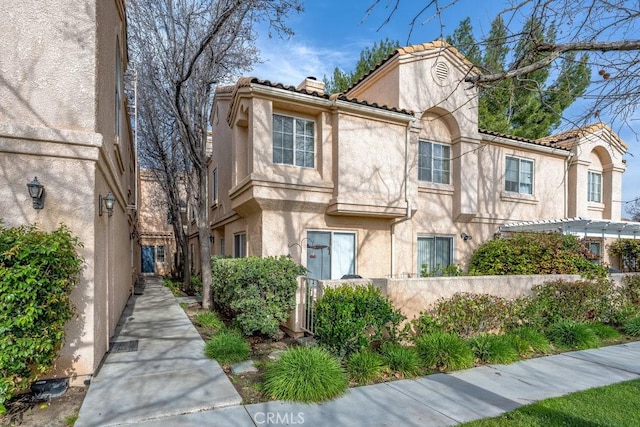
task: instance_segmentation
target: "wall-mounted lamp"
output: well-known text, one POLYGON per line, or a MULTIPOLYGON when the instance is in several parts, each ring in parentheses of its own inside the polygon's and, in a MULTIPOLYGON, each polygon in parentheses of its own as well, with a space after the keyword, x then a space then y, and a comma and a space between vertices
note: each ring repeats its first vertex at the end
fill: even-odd
POLYGON ((467 241, 472 240, 472 236, 467 234, 468 233, 463 233, 459 236, 465 241, 467 241))
POLYGON ((27 184, 29 194, 32 199, 33 203, 33 209, 42 209, 44 206, 44 193, 45 195, 44 187, 37 179, 37 177, 34 177, 34 180, 28 183, 27 184))
POLYGON ((104 212, 103 210, 103 206, 104 204, 104 209, 106 209, 108 213, 108 216, 112 216, 115 202, 115 198, 113 194, 109 191, 106 195, 106 196, 99 195, 99 216, 102 216, 104 212))

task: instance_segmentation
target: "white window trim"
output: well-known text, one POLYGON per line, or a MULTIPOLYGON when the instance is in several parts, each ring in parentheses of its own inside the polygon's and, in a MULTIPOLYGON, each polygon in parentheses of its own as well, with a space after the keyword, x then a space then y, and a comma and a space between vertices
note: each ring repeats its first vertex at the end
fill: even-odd
POLYGON ((424 139, 419 139, 418 146, 418 182, 444 186, 450 186, 452 182, 451 175, 452 175, 451 166, 452 165, 451 158, 451 145, 443 143, 424 139), (449 158, 447 159, 449 167, 448 176, 448 182, 438 182, 433 180, 434 171, 434 167, 433 162, 435 158, 433 155, 433 146, 437 146, 435 145, 449 148, 449 158), (431 168, 432 174, 432 180, 424 180, 420 179, 420 147, 421 143, 431 144, 432 148, 431 168))
POLYGON ((290 166, 307 169, 314 169, 316 164, 317 156, 316 142, 317 138, 317 125, 314 119, 304 117, 273 112, 272 115, 272 125, 275 116, 285 117, 293 119, 294 123, 293 130, 293 162, 291 163, 277 162, 273 161, 273 152, 275 149, 273 136, 274 136, 275 131, 272 127, 272 163, 276 165, 290 166), (296 145, 295 122, 297 120, 301 120, 313 123, 313 165, 309 166, 301 166, 296 164, 296 145))
POLYGON ((511 194, 516 194, 524 196, 534 196, 536 188, 535 187, 535 162, 533 159, 529 159, 522 157, 511 155, 505 155, 504 159, 504 176, 503 189, 504 193, 511 194), (518 191, 507 190, 507 159, 511 159, 518 160, 518 191), (531 179, 531 193, 525 193, 520 191, 521 180, 520 179, 521 170, 520 165, 523 162, 528 162, 532 164, 531 171, 532 176, 531 179))
POLYGON ((601 204, 603 199, 603 175, 601 171, 588 170, 587 191, 587 201, 590 203, 601 204), (599 200, 592 199, 592 176, 599 176, 599 186, 597 195, 599 200))
MULTIPOLYGON (((432 233, 428 234, 424 233, 419 233, 415 239, 416 249, 416 256, 415 260, 417 264, 418 264, 417 254, 418 250, 418 240, 427 238, 449 238, 451 241, 451 248, 450 252, 451 264, 455 264, 456 242, 455 235, 447 234, 436 234, 432 233)), ((415 277, 419 277, 422 269, 422 265, 421 265, 416 265, 417 269, 417 276, 415 277)))

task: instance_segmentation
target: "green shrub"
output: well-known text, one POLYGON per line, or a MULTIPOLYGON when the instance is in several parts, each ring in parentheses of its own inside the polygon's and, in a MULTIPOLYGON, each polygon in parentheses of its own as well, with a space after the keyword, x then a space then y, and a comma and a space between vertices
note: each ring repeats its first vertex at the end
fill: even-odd
POLYGON ((486 363, 493 363, 506 364, 514 362, 518 360, 519 356, 511 340, 507 337, 503 335, 485 334, 487 333, 474 336, 470 340, 470 346, 476 358, 477 358, 486 363))
POLYGON ((298 286, 297 277, 304 273, 304 269, 285 256, 277 258, 273 257, 264 258, 254 257, 232 259, 224 258, 212 258, 212 265, 213 284, 211 289, 214 303, 224 313, 230 316, 245 335, 262 334, 274 337, 278 335, 280 323, 286 321, 295 305, 295 294, 298 286))
POLYGON ((618 257, 622 262, 624 272, 625 271, 630 271, 635 272, 640 271, 640 240, 634 239, 617 239, 608 246, 609 253, 614 257, 618 257))
POLYGON ((427 367, 440 369, 444 371, 452 371, 471 367, 474 363, 474 356, 467 342, 455 334, 443 332, 437 332, 418 337, 415 342, 417 351, 423 362, 427 367))
POLYGON ((532 353, 540 353, 544 354, 549 352, 550 348, 550 344, 547 338, 543 334, 532 328, 528 327, 519 327, 509 331, 506 335, 518 353, 523 356, 529 355, 532 353))
POLYGON ((541 330, 545 329, 550 325, 562 320, 572 320, 576 322, 600 322, 607 323, 614 317, 617 298, 617 293, 611 281, 603 280, 582 280, 571 282, 559 280, 532 287, 533 295, 523 299, 522 311, 517 315, 526 323, 541 330))
POLYGON ((612 326, 600 323, 593 323, 588 325, 594 332, 599 339, 604 340, 615 340, 620 338, 621 336, 620 332, 612 326))
POLYGON ((419 374, 420 370, 420 358, 415 348, 404 346, 398 343, 386 343, 381 348, 381 353, 384 361, 392 371, 401 375, 405 378, 413 377, 419 374))
POLYGON ((190 276, 190 291, 197 295, 201 295, 203 287, 200 277, 195 274, 190 276))
POLYGON ((247 360, 250 352, 250 347, 246 340, 237 332, 229 330, 221 330, 209 339, 205 346, 205 355, 208 357, 217 361, 221 364, 229 364, 247 360))
POLYGON ((399 325, 405 318, 399 311, 394 309, 390 301, 379 293, 381 292, 371 285, 365 286, 351 286, 347 285, 336 288, 326 288, 322 297, 315 304, 315 337, 318 343, 340 356, 346 355, 364 348, 376 346, 384 340, 397 340, 399 325))
POLYGON ((640 275, 625 275, 623 278, 621 292, 626 299, 636 306, 640 306, 640 275))
POLYGON ((583 323, 579 323, 569 320, 563 320, 551 325, 548 331, 548 336, 555 346, 568 349, 584 349, 595 348, 600 345, 600 340, 594 331, 590 328, 589 324, 583 323))
POLYGON ((457 293, 450 298, 438 300, 432 310, 423 313, 413 321, 413 327, 417 334, 422 334, 440 330, 457 334, 461 336, 469 336, 484 332, 494 332, 504 330, 507 321, 511 319, 512 304, 503 298, 486 294, 457 293))
POLYGON ((640 305, 633 304, 630 300, 625 298, 623 297, 619 299, 613 310, 611 318, 611 323, 617 325, 621 325, 627 320, 634 317, 640 316, 640 305))
POLYGON ((369 383, 379 378, 381 375, 383 367, 383 360, 378 354, 368 349, 364 349, 350 355, 347 360, 347 371, 352 381, 353 381, 361 385, 369 383))
POLYGON ((575 236, 556 233, 514 233, 511 237, 492 240, 483 244, 473 253, 469 263, 469 273, 475 275, 518 275, 541 274, 580 274, 590 277, 604 277, 608 276, 608 270, 603 266, 595 264, 591 259, 592 255, 585 244, 575 236))
POLYGON ((278 360, 267 364, 265 369, 263 387, 265 394, 275 399, 304 402, 318 402, 336 398, 347 390, 348 378, 338 359, 321 347, 304 346, 292 348, 284 352, 278 360))
POLYGON ((225 328, 224 323, 219 318, 215 312, 209 311, 205 311, 195 314, 194 320, 197 325, 207 329, 214 330, 220 330, 225 328))
POLYGON ((69 296, 73 288, 79 281, 82 261, 76 250, 82 245, 64 225, 49 233, 40 231, 33 227, 4 228, 0 222, 0 413, 3 409, 3 402, 17 392, 22 391, 53 365, 57 352, 64 342, 64 327, 75 312, 69 296))
POLYGON ((628 319, 628 320, 624 322, 623 327, 625 334, 636 337, 640 337, 640 317, 636 317, 634 318, 628 319))

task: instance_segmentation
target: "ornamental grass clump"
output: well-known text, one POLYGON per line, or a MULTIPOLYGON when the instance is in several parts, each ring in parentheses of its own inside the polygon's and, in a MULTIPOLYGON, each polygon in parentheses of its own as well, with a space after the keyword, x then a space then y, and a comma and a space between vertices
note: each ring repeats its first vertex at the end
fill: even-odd
POLYGON ((474 356, 467 342, 456 334, 441 332, 435 332, 418 337, 415 341, 418 353, 426 367, 439 369, 445 371, 453 371, 472 367, 474 363, 474 356))
POLYGON ((243 361, 248 359, 250 351, 249 343, 237 332, 229 330, 221 330, 208 340, 205 346, 205 355, 210 358, 214 359, 223 365, 243 361))
POLYGON ((351 354, 348 358, 346 364, 348 373, 352 381, 360 385, 370 383, 380 378, 381 376, 384 365, 383 361, 380 355, 370 350, 365 349, 351 354))
POLYGON ((303 402, 319 402, 336 398, 346 391, 348 384, 348 377, 339 360, 321 347, 293 347, 283 353, 279 359, 267 365, 263 377, 263 390, 265 394, 274 399, 303 402))
POLYGON ((551 346, 548 339, 541 333, 533 328, 527 327, 518 327, 511 330, 505 335, 509 340, 520 356, 527 356, 536 353, 547 354, 550 350, 551 346))
POLYGON ((390 370, 401 375, 405 378, 413 377, 419 374, 421 365, 419 356, 415 348, 411 347, 407 347, 396 343, 389 343, 381 346, 381 352, 384 362, 389 366, 390 370))
POLYGON ((485 334, 480 334, 470 339, 470 345, 473 352, 476 357, 483 362, 488 363, 495 363, 506 364, 514 362, 519 358, 518 353, 509 338, 503 335, 485 334))
POLYGON ((547 332, 549 338, 555 346, 568 349, 584 349, 595 348, 600 345, 600 340, 594 331, 590 328, 589 324, 583 323, 579 323, 569 320, 563 320, 552 325, 547 332))
POLYGON ((623 324, 623 329, 625 334, 635 337, 640 337, 640 317, 635 317, 625 321, 623 324))
POLYGON ((620 339, 621 335, 619 331, 613 327, 609 325, 600 323, 593 323, 589 325, 589 326, 600 340, 615 340, 620 339))
POLYGON ((224 329, 225 327, 224 323, 219 318, 215 312, 209 311, 205 311, 199 313, 195 315, 194 320, 197 325, 208 330, 212 330, 214 331, 224 329))

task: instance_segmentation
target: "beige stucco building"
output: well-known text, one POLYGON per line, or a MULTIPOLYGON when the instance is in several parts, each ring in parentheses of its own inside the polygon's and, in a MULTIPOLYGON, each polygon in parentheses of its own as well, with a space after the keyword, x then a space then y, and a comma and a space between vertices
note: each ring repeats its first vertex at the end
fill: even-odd
POLYGON ((504 224, 581 217, 620 222, 621 184, 626 146, 608 127, 602 124, 536 141, 478 130, 477 88, 463 82, 467 75, 479 72, 457 50, 441 41, 399 49, 343 94, 325 94, 323 84, 310 77, 296 87, 245 77, 234 85, 217 88, 211 116, 213 151, 210 167, 210 227, 213 240, 213 254, 266 256, 288 254, 308 268, 310 277, 327 279, 355 273, 364 277, 405 277, 419 275, 424 264, 430 272, 454 263, 464 267, 473 249, 495 236, 504 224))
POLYGON ((124 0, 96 0, 79 2, 71 0, 24 0, 18 2, 0 1, 0 14, 3 18, 0 34, 0 198, 0 217, 6 227, 33 224, 44 230, 52 230, 65 223, 83 244, 80 254, 84 260, 82 278, 71 297, 78 313, 67 326, 66 341, 54 370, 46 376, 71 377, 78 384, 94 373, 107 349, 120 315, 132 290, 139 263, 135 239, 136 215, 135 156, 124 91, 123 77, 128 59, 124 0), (45 190, 44 208, 34 210, 26 185, 36 177, 45 190), (113 213, 98 205, 109 192, 115 197, 113 213))
POLYGON ((142 169, 139 173, 139 191, 140 195, 139 214, 139 239, 141 247, 141 274, 146 275, 159 275, 168 276, 175 272, 176 242, 171 218, 168 208, 167 196, 156 176, 151 170, 142 169))

